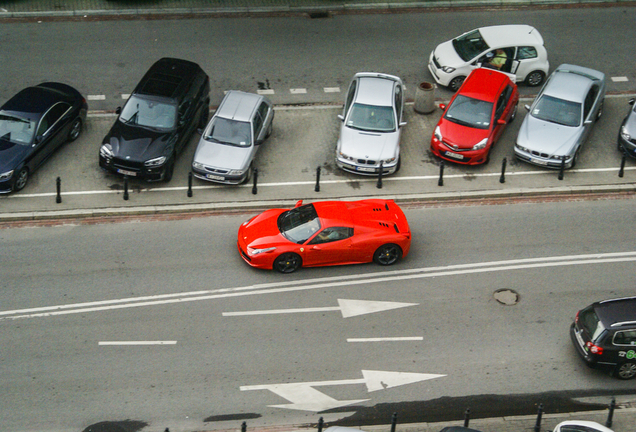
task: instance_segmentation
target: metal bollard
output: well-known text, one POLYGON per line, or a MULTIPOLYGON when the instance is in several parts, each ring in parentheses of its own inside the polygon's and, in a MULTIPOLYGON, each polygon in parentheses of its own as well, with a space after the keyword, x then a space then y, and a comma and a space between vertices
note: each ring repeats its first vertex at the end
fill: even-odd
POLYGON ((321 168, 319 165, 316 170, 316 177, 315 192, 319 192, 320 190, 320 183, 319 185, 320 180, 321 168))
POLYGON ((562 159, 562 161, 560 167, 558 176, 558 180, 563 180, 564 176, 565 164, 565 159, 562 159))
POLYGON ((543 405, 541 402, 538 407, 538 411, 536 423, 534 428, 534 432, 540 432, 540 427, 542 418, 543 410, 543 405))
POLYGON ((624 169, 626 161, 626 155, 624 152, 622 155, 620 167, 618 175, 621 178, 623 178, 624 174, 624 169))
POLYGON ((505 173, 507 162, 507 158, 504 157, 502 161, 502 165, 501 174, 499 182, 501 183, 505 183, 505 173))
POLYGON ((444 166, 444 162, 443 159, 440 163, 440 171, 439 175, 438 186, 443 186, 443 180, 444 166))
POLYGON ((61 193, 61 178, 58 176, 56 179, 56 203, 58 203, 58 204, 62 202, 61 193))
POLYGON ((464 427, 468 429, 470 417, 470 410, 471 409, 467 408, 464 415, 464 427))
POLYGON ((255 168, 253 172, 253 181, 252 194, 257 194, 257 183, 258 173, 258 169, 255 168))
POLYGON ((392 414, 391 427, 391 432, 395 432, 396 428, 397 420, 397 412, 395 412, 392 414))
POLYGON ((192 185, 192 181, 193 175, 191 171, 188 174, 188 184, 187 197, 191 197, 193 196, 192 185))
POLYGON ((245 421, 243 422, 242 423, 241 428, 241 432, 246 432, 247 428, 247 425, 245 421))
POLYGON ((382 185, 383 169, 383 163, 381 160, 379 168, 377 184, 376 186, 379 190, 380 189, 384 186, 382 185))
POLYGON ((605 424, 608 428, 611 428, 613 419, 613 415, 616 405, 616 401, 614 397, 611 400, 609 408, 608 417, 605 424))
POLYGON ((128 186, 128 180, 127 176, 124 176, 124 191, 123 198, 124 200, 128 200, 129 199, 128 186))
POLYGON ((324 422, 323 417, 320 417, 318 423, 318 431, 316 432, 322 432, 323 426, 324 426, 324 422))

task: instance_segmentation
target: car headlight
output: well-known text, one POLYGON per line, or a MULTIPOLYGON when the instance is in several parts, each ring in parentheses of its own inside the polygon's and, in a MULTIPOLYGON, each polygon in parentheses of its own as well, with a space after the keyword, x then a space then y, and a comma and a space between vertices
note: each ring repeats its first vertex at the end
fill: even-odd
POLYGON ((0 181, 4 181, 9 180, 12 176, 14 172, 14 170, 10 170, 12 171, 5 172, 0 174, 0 181))
POLYGON ((529 149, 522 146, 518 144, 515 144, 515 147, 518 149, 527 153, 530 153, 530 150, 529 149))
POLYGON ((344 159, 351 160, 352 160, 353 162, 354 158, 344 153, 340 152, 339 151, 339 156, 344 159))
POLYGON ((627 131, 625 126, 621 126, 620 133, 621 138, 626 141, 629 141, 631 138, 630 134, 627 131))
POLYGON ((193 168, 203 170, 205 168, 203 164, 200 163, 195 161, 195 162, 192 163, 192 166, 193 168))
POLYGON ((456 69, 453 67, 448 66, 444 66, 441 68, 443 72, 447 73, 451 73, 455 71, 456 69))
POLYGON ((111 158, 115 155, 114 154, 112 150, 112 146, 108 143, 104 143, 100 148, 100 155, 105 158, 111 158))
POLYGON ((247 247, 248 251, 251 255, 257 255, 263 253, 270 252, 276 249, 276 247, 263 248, 261 249, 255 248, 251 248, 247 247))
POLYGON ((439 126, 437 126, 434 131, 434 136, 437 140, 441 142, 442 141, 442 137, 441 130, 439 126))
POLYGON ((472 147, 472 150, 480 150, 485 148, 489 139, 485 138, 476 144, 472 147))
POLYGON ((395 156, 394 158, 393 156, 392 158, 390 158, 382 160, 383 163, 390 163, 396 160, 395 156))
POLYGON ((234 175, 243 176, 241 175, 245 174, 246 170, 229 170, 228 175, 234 175))
POLYGON ((144 166, 149 167, 154 167, 163 165, 166 161, 168 159, 164 156, 163 156, 151 159, 144 162, 144 166))

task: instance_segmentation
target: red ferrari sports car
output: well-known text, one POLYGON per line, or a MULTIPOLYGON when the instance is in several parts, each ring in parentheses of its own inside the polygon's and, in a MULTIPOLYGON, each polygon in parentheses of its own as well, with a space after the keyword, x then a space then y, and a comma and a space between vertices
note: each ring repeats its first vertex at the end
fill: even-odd
POLYGON ((317 202, 303 205, 300 200, 293 209, 270 209, 243 223, 238 230, 238 248, 241 256, 250 266, 266 269, 273 269, 283 273, 290 273, 302 267, 364 263, 373 261, 381 265, 391 265, 408 254, 411 241, 411 234, 407 220, 401 208, 391 200, 370 199, 348 202, 333 201, 317 202))

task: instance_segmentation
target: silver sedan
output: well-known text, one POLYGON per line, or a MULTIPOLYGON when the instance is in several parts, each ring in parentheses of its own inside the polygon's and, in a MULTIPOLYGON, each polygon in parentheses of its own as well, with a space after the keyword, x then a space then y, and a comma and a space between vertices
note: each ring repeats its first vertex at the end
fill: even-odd
POLYGON ((556 169, 564 165, 564 168, 571 168, 576 165, 582 146, 590 134, 594 123, 601 117, 606 88, 605 75, 601 72, 585 67, 563 64, 554 71, 531 106, 524 106, 529 112, 521 125, 514 149, 515 157, 529 163, 556 169))

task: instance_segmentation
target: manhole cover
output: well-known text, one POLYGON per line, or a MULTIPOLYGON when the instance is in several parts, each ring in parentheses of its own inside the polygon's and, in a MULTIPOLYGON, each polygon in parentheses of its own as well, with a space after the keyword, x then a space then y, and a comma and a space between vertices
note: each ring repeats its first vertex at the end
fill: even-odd
POLYGON ((511 289, 500 289, 494 292, 494 296, 495 300, 501 304, 506 305, 514 305, 518 303, 519 299, 519 294, 515 291, 511 289))

